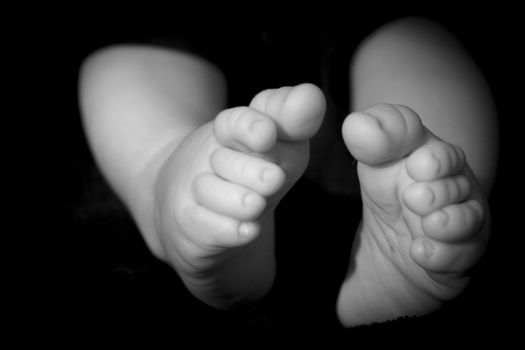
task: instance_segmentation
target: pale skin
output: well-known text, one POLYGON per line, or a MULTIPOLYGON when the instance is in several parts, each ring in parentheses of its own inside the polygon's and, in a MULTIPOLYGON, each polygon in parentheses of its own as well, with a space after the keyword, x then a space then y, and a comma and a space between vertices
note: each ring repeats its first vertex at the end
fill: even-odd
MULTIPOLYGON (((212 307, 228 309, 259 299, 271 289, 275 274, 273 213, 280 200, 304 172, 309 160, 309 141, 322 125, 326 102, 322 91, 311 83, 262 91, 245 107, 226 108, 226 85, 221 73, 211 63, 186 53, 146 46, 117 46, 101 50, 87 59, 82 68, 80 80, 80 102, 87 136, 98 164, 110 184, 129 209, 151 251, 160 259, 171 265, 194 296, 212 307)), ((357 52, 351 65, 352 111, 342 126, 342 136, 348 149, 357 160, 363 203, 363 218, 357 232, 347 276, 341 287, 336 310, 342 325, 353 326, 394 319, 401 316, 427 314, 460 293, 468 283, 468 271, 480 258, 488 240, 490 219, 486 198, 492 184, 497 153, 497 131, 491 98, 481 75, 452 36, 432 22, 420 19, 405 19, 387 25, 365 40, 357 52)))

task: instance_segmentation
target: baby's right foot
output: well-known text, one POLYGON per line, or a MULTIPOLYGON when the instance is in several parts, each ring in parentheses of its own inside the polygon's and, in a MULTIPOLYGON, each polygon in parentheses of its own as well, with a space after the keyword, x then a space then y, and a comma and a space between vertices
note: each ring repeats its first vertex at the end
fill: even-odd
POLYGON ((161 169, 155 187, 155 205, 154 212, 159 239, 163 246, 161 257, 172 265, 192 294, 206 303, 219 308, 226 308, 261 297, 269 290, 273 282, 275 271, 273 225, 273 212, 279 201, 304 172, 309 158, 308 141, 317 131, 321 124, 325 109, 325 101, 322 92, 312 84, 263 91, 254 98, 249 107, 241 107, 224 110, 212 121, 195 130, 178 144, 161 169))

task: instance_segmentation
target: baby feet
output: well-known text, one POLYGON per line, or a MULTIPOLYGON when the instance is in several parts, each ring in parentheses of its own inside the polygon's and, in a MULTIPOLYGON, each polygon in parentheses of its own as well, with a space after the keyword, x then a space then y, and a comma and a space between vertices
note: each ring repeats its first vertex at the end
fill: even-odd
POLYGON ((423 126, 419 117, 409 108, 398 105, 379 104, 361 113, 353 113, 344 121, 343 136, 348 149, 359 162, 358 167, 363 203, 363 217, 357 235, 347 276, 341 288, 336 310, 343 325, 348 326, 378 322, 408 315, 422 315, 437 309, 442 302, 452 298, 461 292, 468 282, 467 270, 477 262, 486 245, 489 229, 487 203, 461 149, 439 139, 423 126))
POLYGON ((275 272, 273 225, 273 212, 279 201, 304 172, 309 158, 308 141, 319 129, 324 115, 325 105, 324 97, 318 88, 308 83, 297 86, 264 91, 255 96, 249 107, 240 107, 224 110, 211 122, 195 130, 179 143, 160 171, 155 188, 156 205, 155 212, 158 233, 163 246, 163 258, 173 266, 192 294, 206 303, 219 308, 226 308, 261 297, 268 291, 272 284, 275 272))

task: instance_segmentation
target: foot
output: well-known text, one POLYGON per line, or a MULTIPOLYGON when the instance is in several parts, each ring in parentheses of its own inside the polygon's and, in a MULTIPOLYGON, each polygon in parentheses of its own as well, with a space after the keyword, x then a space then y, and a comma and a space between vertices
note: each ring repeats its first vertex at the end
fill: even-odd
POLYGON ((229 308, 261 297, 271 288, 275 272, 273 225, 273 212, 282 197, 304 172, 309 157, 308 140, 317 132, 323 119, 325 107, 324 96, 318 88, 308 83, 297 86, 263 91, 254 98, 249 107, 240 107, 224 110, 212 121, 195 130, 177 145, 161 169, 155 188, 156 204, 157 233, 162 243, 162 258, 172 265, 192 294, 206 303, 217 308, 229 308))
POLYGON ((382 104, 372 107, 361 113, 352 113, 343 123, 343 137, 349 150, 358 161, 358 171, 361 187, 363 206, 363 218, 357 233, 347 276, 341 288, 337 304, 338 317, 343 325, 352 326, 384 321, 404 316, 424 315, 436 309, 445 301, 455 297, 465 288, 468 282, 468 271, 479 259, 486 245, 489 231, 487 204, 475 177, 465 160, 464 154, 460 148, 439 139, 423 126, 416 113, 405 106, 382 104))

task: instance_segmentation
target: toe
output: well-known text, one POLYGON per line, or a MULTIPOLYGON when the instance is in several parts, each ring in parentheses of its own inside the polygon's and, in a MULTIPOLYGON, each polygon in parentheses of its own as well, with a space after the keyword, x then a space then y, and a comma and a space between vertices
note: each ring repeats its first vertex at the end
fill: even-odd
POLYGON ((198 204, 194 204, 188 206, 184 211, 181 220, 186 228, 184 237, 196 247, 206 247, 207 252, 214 248, 222 249, 226 247, 236 247, 248 243, 257 237, 260 232, 260 227, 258 223, 254 222, 242 222, 228 216, 223 215, 198 204))
POLYGON ((218 114, 214 121, 214 133, 219 143, 226 147, 245 152, 266 152, 275 144, 277 136, 277 131, 274 122, 267 116, 253 109, 246 107, 238 107, 227 109, 218 114))
POLYGON ((403 198, 406 206, 412 211, 421 216, 427 215, 445 206, 465 200, 471 191, 471 185, 469 180, 463 175, 459 175, 450 177, 431 182, 416 182, 410 185, 405 189, 403 198))
POLYGON ((279 139, 286 141, 301 141, 309 139, 317 132, 321 125, 324 117, 326 105, 324 95, 320 89, 314 85, 310 84, 301 84, 296 86, 265 90, 255 96, 250 103, 251 107, 271 117, 276 123, 279 139))
POLYGON ((406 155, 411 152, 422 144, 426 138, 427 133, 416 113, 407 107, 399 105, 382 104, 378 104, 362 112, 355 112, 349 115, 345 120, 342 128, 343 138, 347 147, 354 157, 361 162, 370 165, 377 165, 398 159, 406 155))
POLYGON ((194 179, 193 186, 193 192, 195 200, 198 204, 220 214, 231 217, 238 220, 247 221, 257 218, 262 212, 266 205, 265 199, 259 194, 240 185, 226 181, 212 174, 201 174, 194 179))
POLYGON ((473 238, 480 231, 483 226, 485 219, 484 208, 478 200, 472 199, 463 203, 450 205, 445 207, 430 214, 422 219, 422 227, 425 234, 432 239, 445 242, 449 242, 462 241, 473 238))
POLYGON ((227 181, 241 185, 258 193, 264 196, 268 196, 272 195, 282 188, 286 180, 286 176, 284 172, 280 167, 273 163, 264 159, 226 148, 219 148, 211 155, 211 165, 216 174, 227 181))
POLYGON ((484 246, 475 241, 468 241, 460 243, 448 243, 433 240, 427 237, 420 237, 412 242, 411 249, 411 256, 418 265, 429 272, 440 273, 445 273, 462 274, 469 269, 478 261, 481 256, 484 246))
POLYGON ((466 165, 464 153, 460 147, 445 142, 433 137, 430 141, 412 153, 408 158, 406 164, 406 168, 409 175, 416 181, 432 181, 447 176, 459 173, 466 165))

